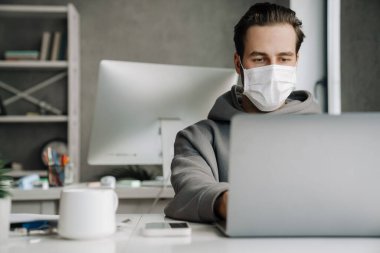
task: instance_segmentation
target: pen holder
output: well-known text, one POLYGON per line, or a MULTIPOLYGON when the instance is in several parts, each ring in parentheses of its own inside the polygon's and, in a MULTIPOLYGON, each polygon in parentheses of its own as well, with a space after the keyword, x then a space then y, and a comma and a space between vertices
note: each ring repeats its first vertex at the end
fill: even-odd
POLYGON ((65 176, 65 168, 64 166, 56 165, 49 165, 48 168, 48 176, 49 186, 57 187, 59 186, 63 186, 65 181, 64 182, 65 176))
POLYGON ((48 176, 49 186, 55 187, 56 186, 62 186, 73 183, 74 179, 73 164, 70 160, 69 156, 66 154, 59 153, 55 150, 49 147, 48 147, 46 151, 43 156, 45 161, 48 166, 48 176))

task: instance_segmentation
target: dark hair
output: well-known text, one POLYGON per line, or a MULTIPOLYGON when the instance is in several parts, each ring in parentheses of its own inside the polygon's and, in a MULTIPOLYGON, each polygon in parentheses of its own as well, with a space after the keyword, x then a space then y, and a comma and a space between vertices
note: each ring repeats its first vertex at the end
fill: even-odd
POLYGON ((257 25, 262 26, 280 23, 286 23, 292 25, 295 31, 297 36, 296 47, 296 52, 297 54, 305 36, 301 29, 302 23, 296 16, 295 12, 290 9, 276 4, 266 3, 257 3, 249 8, 249 9, 239 21, 234 28, 234 39, 236 51, 240 57, 243 57, 244 49, 244 43, 247 30, 252 26, 257 25))

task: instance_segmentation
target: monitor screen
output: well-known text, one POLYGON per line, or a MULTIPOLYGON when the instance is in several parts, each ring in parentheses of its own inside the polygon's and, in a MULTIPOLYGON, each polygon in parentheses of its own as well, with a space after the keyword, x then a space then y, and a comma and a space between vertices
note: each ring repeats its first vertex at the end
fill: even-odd
POLYGON ((238 76, 233 69, 185 66, 105 60, 100 62, 97 94, 89 150, 88 162, 93 165, 136 165, 163 164, 163 153, 170 151, 164 149, 172 148, 176 132, 190 125, 207 118, 208 113, 218 97, 229 90, 233 84, 237 84, 238 76), (169 137, 168 144, 164 145, 165 139, 169 137))

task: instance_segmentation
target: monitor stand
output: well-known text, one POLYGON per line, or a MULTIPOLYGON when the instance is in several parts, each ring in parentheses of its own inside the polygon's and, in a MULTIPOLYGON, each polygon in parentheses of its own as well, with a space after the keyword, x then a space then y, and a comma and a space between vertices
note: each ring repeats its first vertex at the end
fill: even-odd
POLYGON ((162 148, 162 167, 163 175, 162 177, 158 177, 154 180, 143 181, 141 186, 170 186, 171 184, 170 180, 171 170, 171 163, 174 156, 174 144, 176 135, 179 131, 183 129, 183 122, 178 118, 160 118, 160 129, 162 148))

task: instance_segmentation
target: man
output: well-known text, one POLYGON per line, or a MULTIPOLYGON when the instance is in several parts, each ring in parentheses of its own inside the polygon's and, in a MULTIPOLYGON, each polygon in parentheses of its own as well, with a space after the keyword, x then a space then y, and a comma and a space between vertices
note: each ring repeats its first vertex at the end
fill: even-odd
MULTIPOLYGON (((185 220, 203 222, 212 222, 218 219, 225 219, 228 196, 228 163, 230 123, 232 116, 240 113, 263 114, 311 114, 319 112, 319 107, 313 100, 312 95, 306 91, 293 91, 295 87, 295 76, 299 50, 304 37, 301 27, 301 22, 292 10, 275 4, 264 3, 253 5, 241 19, 235 27, 234 32, 234 39, 236 51, 234 55, 234 63, 236 71, 241 77, 244 87, 234 85, 231 90, 218 98, 210 112, 207 119, 199 122, 181 131, 177 135, 175 143, 175 156, 172 162, 172 175, 171 180, 175 193, 175 197, 165 209, 165 214, 170 217, 185 220)), ((248 192, 246 196, 242 196, 242 201, 249 201, 248 192)))

